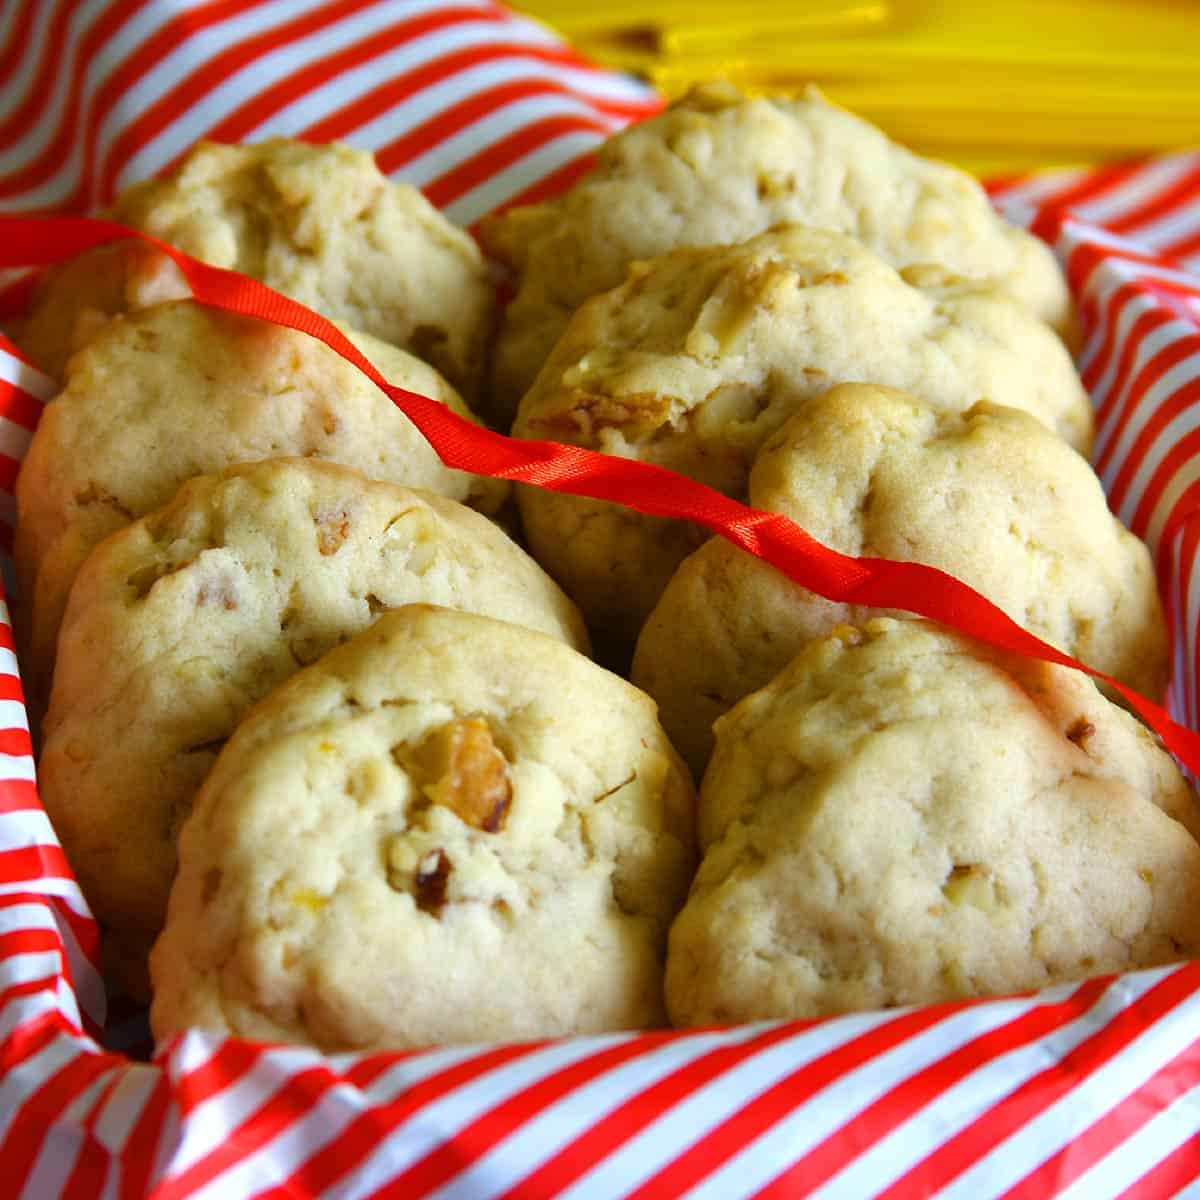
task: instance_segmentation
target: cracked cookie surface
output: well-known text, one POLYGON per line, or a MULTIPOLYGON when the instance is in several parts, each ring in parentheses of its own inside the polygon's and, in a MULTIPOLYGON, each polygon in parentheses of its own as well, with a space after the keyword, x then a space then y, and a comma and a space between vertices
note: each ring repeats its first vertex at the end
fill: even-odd
MULTIPOLYGON (((865 381, 904 389, 940 409, 962 412, 983 398, 1026 411, 1084 452, 1091 441, 1092 409, 1065 347, 1042 322, 1000 295, 937 282, 915 287, 858 243, 838 233, 792 226, 731 247, 676 251, 632 268, 625 283, 580 307, 521 406, 514 432, 523 437, 551 438, 672 468, 737 498, 744 498, 750 466, 762 443, 800 407, 840 382, 865 381)), ((707 535, 698 528, 596 501, 526 487, 517 489, 531 549, 599 627, 632 641, 675 568, 707 535)))
POLYGON ((374 627, 296 676, 259 706, 222 752, 184 828, 166 928, 152 954, 152 1025, 158 1035, 191 1026, 248 1037, 307 1042, 332 1050, 533 1038, 658 1025, 663 1021, 661 978, 666 930, 686 891, 693 863, 694 797, 689 777, 655 720, 653 705, 643 694, 562 644, 512 625, 418 605, 384 616, 374 627))
POLYGON ((769 686, 747 697, 718 723, 716 749, 701 790, 699 837, 704 858, 684 909, 671 930, 666 985, 668 1010, 677 1025, 819 1015, 1033 989, 1085 977, 1163 964, 1200 953, 1200 846, 1185 824, 1195 828, 1195 799, 1174 762, 1137 721, 1102 697, 1091 681, 1076 671, 998 653, 925 622, 877 619, 813 643, 769 686))
POLYGON ((594 169, 564 194, 541 204, 516 208, 483 225, 485 246, 519 272, 519 290, 505 313, 496 355, 495 384, 499 400, 512 412, 566 326, 571 313, 590 296, 619 285, 629 263, 681 247, 734 244, 787 222, 829 229, 852 235, 892 266, 987 283, 1019 300, 1063 332, 1073 324, 1069 290, 1047 245, 999 217, 976 181, 950 166, 917 157, 862 120, 823 101, 814 91, 799 99, 746 98, 724 83, 699 86, 658 117, 636 124, 602 146, 594 169))
MULTIPOLYGON (((72 582, 88 551, 110 533, 169 501, 184 480, 240 462, 298 455, 340 463, 375 478, 431 490, 492 513, 507 494, 505 484, 447 469, 414 425, 367 377, 325 345, 297 331, 181 301, 151 308, 111 322, 73 359, 63 391, 46 407, 18 477, 15 556, 21 592, 22 640, 28 643, 33 707, 44 704, 53 667, 55 640, 72 582)), ((375 338, 346 332, 388 380, 437 400, 465 416, 472 416, 456 392, 428 364, 375 338)))
MULTIPOLYGON (((981 402, 965 413, 940 412, 906 394, 868 385, 847 384, 809 402, 763 445, 750 473, 749 502, 756 508, 783 513, 828 547, 851 555, 922 562, 943 569, 981 592, 1027 629, 1154 699, 1162 698, 1168 670, 1168 639, 1149 551, 1110 512, 1099 481, 1084 459, 1023 412, 981 402)), ((836 624, 865 622, 873 610, 825 600, 720 538, 712 538, 678 567, 642 630, 634 657, 632 679, 658 701, 664 726, 698 777, 712 748, 711 723, 742 697, 769 682, 810 639, 827 634, 836 624)))
MULTIPOLYGON (((313 145, 285 139, 270 139, 250 145, 198 144, 169 178, 137 184, 119 197, 112 210, 113 219, 154 236, 203 261, 252 276, 321 313, 427 360, 470 398, 477 393, 492 322, 493 290, 482 255, 471 238, 444 218, 414 187, 389 181, 379 171, 371 155, 339 143, 313 145)), ((95 250, 49 273, 17 335, 20 344, 48 373, 60 378, 67 359, 111 316, 158 302, 188 296, 188 287, 170 259, 146 247, 126 245, 95 250)))
POLYGON ((250 464, 188 482, 170 504, 121 531, 95 550, 78 576, 65 617, 39 768, 41 795, 90 903, 106 929, 106 951, 130 991, 145 992, 145 955, 162 922, 174 869, 176 835, 197 788, 244 713, 276 685, 393 609, 419 600, 516 622, 586 650, 586 636, 575 608, 532 559, 484 516, 445 498, 370 480, 333 464, 297 459, 250 464))

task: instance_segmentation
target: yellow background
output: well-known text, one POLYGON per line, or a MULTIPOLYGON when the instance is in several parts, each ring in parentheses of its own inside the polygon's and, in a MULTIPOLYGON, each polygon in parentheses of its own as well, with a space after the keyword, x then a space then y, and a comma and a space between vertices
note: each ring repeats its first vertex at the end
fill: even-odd
POLYGON ((695 80, 721 74, 752 90, 792 91, 814 81, 833 99, 874 122, 914 149, 954 161, 981 174, 1093 162, 1200 144, 1200 0, 1002 0, 996 3, 935 0, 763 0, 747 4, 709 0, 518 0, 519 6, 556 27, 591 57, 634 71, 672 96, 695 80))

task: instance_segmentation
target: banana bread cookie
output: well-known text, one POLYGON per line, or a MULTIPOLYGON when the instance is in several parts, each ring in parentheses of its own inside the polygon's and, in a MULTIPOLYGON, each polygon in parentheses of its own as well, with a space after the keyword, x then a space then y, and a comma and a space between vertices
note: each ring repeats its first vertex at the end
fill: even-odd
POLYGON ((556 640, 487 618, 414 605, 383 617, 373 628, 293 678, 257 707, 220 755, 184 828, 166 927, 152 954, 152 1027, 159 1036, 191 1026, 245 1037, 312 1043, 328 1051, 476 1041, 506 1041, 654 1026, 663 1023, 662 968, 667 929, 685 894, 693 865, 694 797, 688 775, 656 721, 646 696, 556 640))
POLYGON ((1080 672, 997 653, 925 622, 878 619, 811 644, 771 685, 749 696, 717 724, 717 746, 701 791, 700 834, 704 857, 686 906, 671 931, 665 995, 672 1018, 678 1025, 804 1017, 1033 989, 1092 976, 1159 965, 1200 954, 1200 846, 1184 822, 1194 823, 1194 798, 1174 762, 1135 719, 1111 703, 1080 672))
MULTIPOLYGON (((21 593, 19 610, 33 708, 45 701, 53 666, 55 642, 72 581, 89 550, 111 532, 166 503, 185 479, 241 462, 283 456, 304 456, 342 463, 372 477, 432 490, 491 512, 500 506, 508 485, 447 469, 417 429, 370 380, 322 343, 294 330, 181 301, 153 307, 110 322, 72 361, 63 390, 46 408, 18 476, 15 556, 21 593)), ((462 415, 471 415, 457 394, 431 367, 403 351, 365 335, 349 335, 388 380, 441 401, 462 415)))
MULTIPOLYGON (((1168 673, 1168 639, 1149 550, 1111 514, 1099 481, 1084 459, 1025 413, 981 402, 965 413, 939 411, 905 394, 869 385, 847 384, 807 404, 762 446, 749 478, 752 506, 783 513, 823 543, 845 554, 929 563, 980 591, 1032 632, 1155 699, 1161 699, 1168 673)), ((640 633, 631 678, 658 701, 664 726, 698 778, 712 750, 712 722, 743 696, 768 683, 810 639, 827 634, 835 625, 866 621, 873 610, 824 600, 721 538, 712 538, 681 564, 640 633)))
MULTIPOLYGON (((450 223, 412 186, 391 182, 379 172, 372 155, 339 143, 315 145, 279 138, 248 145, 198 144, 169 177, 136 185, 117 199, 111 218, 154 236, 203 261, 250 275, 321 313, 425 359, 473 401, 479 388, 493 320, 494 290, 480 250, 467 234, 450 223)), ((111 316, 190 293, 172 261, 152 249, 131 243, 92 251, 48 273, 17 336, 20 346, 49 373, 60 379, 67 360, 111 316)))

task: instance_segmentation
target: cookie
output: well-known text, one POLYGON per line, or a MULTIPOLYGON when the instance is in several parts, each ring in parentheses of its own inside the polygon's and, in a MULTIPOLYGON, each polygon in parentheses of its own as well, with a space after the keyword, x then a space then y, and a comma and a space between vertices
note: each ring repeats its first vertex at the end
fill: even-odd
POLYGON ((415 605, 381 618, 373 628, 298 675, 259 705, 222 752, 181 835, 179 868, 165 929, 152 954, 152 1025, 158 1037, 190 1027, 254 1038, 312 1043, 328 1051, 475 1041, 505 1041, 653 1026, 662 1023, 662 967, 667 929, 686 892, 693 862, 694 797, 687 773, 655 720, 653 705, 643 694, 556 640, 483 617, 415 605))
MULTIPOLYGON (((113 531, 166 503, 185 479, 244 461, 284 456, 304 456, 342 463, 375 478, 429 489, 493 512, 506 494, 506 485, 447 469, 416 428, 373 383, 324 344, 296 331, 183 301, 154 307, 108 323, 72 361, 63 391, 46 408, 15 485, 18 510, 15 555, 21 587, 31 699, 44 701, 53 667, 55 641, 72 580, 91 547, 113 531)), ((405 352, 362 334, 351 338, 390 381, 439 400, 463 415, 471 415, 456 393, 432 368, 405 352)))
POLYGON ((1146 730, 1078 672, 996 653, 924 622, 876 620, 813 643, 769 686, 749 696, 718 723, 716 749, 701 791, 700 834, 704 857, 684 910, 672 928, 666 978, 667 1007, 676 1025, 807 1017, 1034 989, 1091 976, 1160 965, 1200 953, 1200 845, 1183 822, 1195 823, 1195 802, 1179 770, 1146 730))
MULTIPOLYGON (((312 145, 279 138, 242 146, 200 142, 169 177, 136 185, 116 200, 112 219, 154 236, 203 261, 247 274, 325 315, 426 359, 471 399, 478 390, 493 319, 494 292, 483 257, 470 237, 445 219, 414 187, 389 181, 379 171, 371 155, 339 143, 312 145)), ((121 246, 93 251, 48 274, 19 333, 19 343, 47 372, 60 379, 67 359, 111 316, 156 302, 188 296, 188 287, 169 258, 143 247, 121 246)))
POLYGON ((1072 327, 1071 301, 1065 282, 1048 246, 999 218, 976 181, 950 166, 917 157, 862 120, 825 102, 814 90, 801 99, 747 99, 726 83, 699 86, 661 115, 618 134, 601 149, 595 168, 563 195, 537 205, 513 209, 483 226, 484 245, 519 273, 519 290, 504 316, 494 372, 497 397, 511 412, 530 385, 576 308, 590 296, 618 286, 629 264, 679 247, 736 244, 777 225, 794 222, 853 235, 893 267, 974 280, 1004 291, 1064 332, 1072 327))
MULTIPOLYGON (((956 576, 987 596, 1023 627, 1151 697, 1161 698, 1168 676, 1168 640, 1151 558, 1145 546, 1110 513, 1100 482, 1084 459, 1025 413, 981 402, 965 413, 939 411, 905 394, 869 385, 847 384, 808 403, 762 446, 749 478, 750 504, 783 513, 828 547, 852 555, 924 562, 956 576)), ((712 538, 679 566, 641 632, 633 662, 633 681, 657 699, 664 726, 695 773, 701 774, 712 748, 711 723, 739 699, 769 682, 808 642, 840 624, 865 622, 872 610, 825 600, 720 538, 712 538)))
POLYGON ((587 638, 575 608, 528 555, 483 516, 442 497, 364 478, 333 464, 294 459, 259 462, 191 480, 167 506, 121 530, 93 551, 77 578, 66 613, 39 769, 40 793, 90 904, 108 933, 108 952, 127 987, 137 988, 151 942, 161 926, 175 863, 175 837, 196 790, 245 711, 288 676, 367 627, 383 612, 420 600, 510 621, 586 650, 587 638))
MULTIPOLYGON (((837 233, 791 226, 731 247, 676 251, 633 268, 623 286, 591 299, 577 313, 521 406, 515 430, 521 436, 555 439, 667 466, 740 499, 751 464, 762 442, 803 405, 840 382, 863 381, 901 388, 942 409, 961 412, 983 398, 1028 411, 1081 450, 1090 444, 1093 412, 1065 347, 1043 323, 1003 296, 946 285, 914 287, 858 243, 837 233)), ((535 554, 598 626, 632 641, 677 565, 706 536, 699 529, 602 503, 528 488, 519 490, 525 527, 535 554)))

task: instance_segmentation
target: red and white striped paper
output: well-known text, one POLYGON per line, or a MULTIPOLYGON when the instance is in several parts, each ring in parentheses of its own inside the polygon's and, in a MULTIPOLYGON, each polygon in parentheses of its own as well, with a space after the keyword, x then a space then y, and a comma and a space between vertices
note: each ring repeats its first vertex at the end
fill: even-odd
MULTIPOLYGON (((11 633, 0 623, 0 1175, 6 1195, 35 1197, 448 1196, 917 1196, 1173 1196, 1200 1181, 1200 964, 1088 982, 1027 997, 798 1023, 338 1058, 192 1034, 165 1045, 151 1064, 133 1063, 91 1040, 106 1019, 93 924, 39 803, 11 633)), ((490 4, 404 0, 98 0, 10 0, 0 5, 0 210, 81 210, 173 162, 200 135, 240 141, 275 134, 345 140, 375 150, 384 169, 416 184, 465 224, 502 204, 565 187, 603 136, 659 106, 639 84, 593 69, 540 27, 490 4)), ((1175 634, 1174 715, 1197 728, 1200 639, 1200 278, 1200 168, 1200 154, 997 185, 997 202, 1056 245, 1081 306, 1087 338, 1080 364, 1099 411, 1096 463, 1117 511, 1154 549, 1175 634)), ((11 537, 12 482, 50 382, 0 341, 0 535, 11 537)))
POLYGON ((1200 566, 1200 182, 1200 151, 1095 171, 1056 173, 994 188, 993 197, 1008 217, 1028 225, 1055 245, 1079 305, 1086 338, 1078 363, 1098 414, 1093 459, 1114 511, 1153 551, 1173 633, 1174 667, 1168 705, 1176 719, 1194 729, 1200 728, 1200 566))

